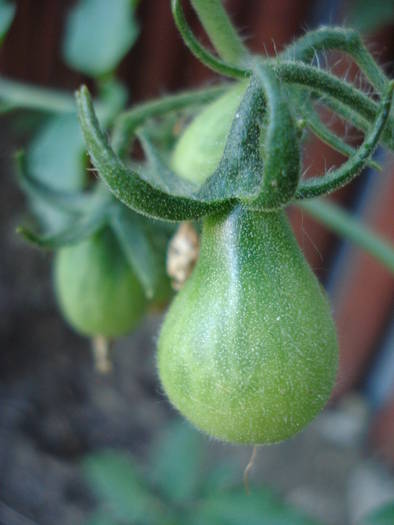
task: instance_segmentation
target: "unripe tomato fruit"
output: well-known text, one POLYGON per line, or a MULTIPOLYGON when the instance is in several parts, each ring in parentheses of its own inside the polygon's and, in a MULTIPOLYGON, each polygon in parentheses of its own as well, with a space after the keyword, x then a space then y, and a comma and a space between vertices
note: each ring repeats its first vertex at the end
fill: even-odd
POLYGON ((215 171, 223 154, 227 137, 237 109, 248 86, 247 82, 240 82, 231 87, 226 93, 213 102, 207 105, 193 120, 190 125, 186 128, 177 142, 172 155, 171 166, 179 176, 194 183, 201 184, 215 171))
POLYGON ((326 297, 300 251, 283 212, 266 213, 250 211, 238 206, 228 215, 209 217, 204 223, 200 258, 191 276, 173 302, 162 327, 158 343, 158 369, 162 384, 170 400, 181 413, 203 431, 221 440, 239 443, 271 443, 280 441, 297 433, 321 411, 330 396, 337 370, 337 345, 335 329, 326 297))
POLYGON ((83 242, 63 248, 56 253, 54 275, 56 294, 61 311, 69 323, 79 332, 88 336, 101 335, 107 337, 115 337, 131 332, 146 311, 146 298, 142 287, 124 256, 114 235, 109 228, 105 228, 83 242))

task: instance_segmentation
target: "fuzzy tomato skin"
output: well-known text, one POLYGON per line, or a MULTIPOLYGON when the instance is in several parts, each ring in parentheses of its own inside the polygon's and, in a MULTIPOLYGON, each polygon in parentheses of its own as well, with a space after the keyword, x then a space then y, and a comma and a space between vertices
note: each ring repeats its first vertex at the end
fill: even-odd
POLYGON ((162 327, 158 343, 158 369, 163 387, 173 405, 188 419, 204 432, 221 440, 237 443, 273 443, 286 439, 298 432, 318 414, 327 402, 336 377, 338 351, 335 328, 325 295, 299 249, 284 213, 265 213, 248 211, 239 206, 228 215, 207 218, 204 224, 201 254, 193 273, 173 302, 162 327))
POLYGON ((88 239, 78 244, 63 248, 56 253, 54 272, 55 291, 60 308, 64 316, 73 328, 84 335, 91 336, 101 335, 107 337, 115 337, 131 332, 146 311, 146 298, 142 287, 124 256, 114 235, 108 227, 88 239))

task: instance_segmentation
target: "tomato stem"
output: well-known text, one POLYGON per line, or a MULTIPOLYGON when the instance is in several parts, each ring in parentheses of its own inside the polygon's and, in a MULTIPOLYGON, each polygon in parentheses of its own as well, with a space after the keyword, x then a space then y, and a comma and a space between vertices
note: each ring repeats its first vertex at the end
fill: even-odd
MULTIPOLYGON (((221 0, 191 0, 191 3, 212 43, 219 54, 224 60, 234 64, 241 64, 248 52, 239 36, 222 4, 221 0)), ((179 4, 179 1, 174 1, 173 4, 179 4)))
POLYGON ((107 338, 101 335, 92 338, 92 347, 94 359, 95 367, 98 373, 105 375, 113 371, 113 366, 111 357, 112 349, 112 342, 107 338))

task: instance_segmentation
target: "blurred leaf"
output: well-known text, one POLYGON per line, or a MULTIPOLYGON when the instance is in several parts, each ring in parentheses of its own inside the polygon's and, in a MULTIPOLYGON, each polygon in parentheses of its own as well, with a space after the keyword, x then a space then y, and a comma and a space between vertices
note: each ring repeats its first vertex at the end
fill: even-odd
POLYGON ((87 213, 73 221, 68 220, 68 224, 62 229, 53 233, 47 233, 43 235, 34 232, 21 226, 17 231, 29 242, 41 248, 53 249, 57 249, 67 245, 74 244, 82 241, 93 234, 106 224, 108 218, 107 205, 102 205, 95 208, 93 206, 89 213, 87 213))
POLYGON ((32 176, 29 171, 24 153, 20 150, 15 157, 19 185, 24 192, 32 199, 37 199, 43 202, 47 203, 55 209, 59 209, 65 212, 70 216, 77 216, 82 214, 95 200, 95 195, 92 193, 54 189, 49 185, 32 176))
POLYGON ((242 489, 241 490, 217 494, 213 497, 202 502, 199 508, 195 510, 188 520, 188 525, 205 525, 207 524, 234 525, 319 525, 320 524, 304 516, 298 511, 277 501, 270 492, 262 489, 248 494, 242 489))
POLYGON ((0 45, 1 45, 5 36, 7 32, 10 27, 14 17, 16 8, 15 4, 11 3, 6 0, 0 0, 0 45))
POLYGON ((166 432, 161 434, 152 449, 150 459, 150 474, 152 481, 159 489, 162 494, 171 501, 178 503, 192 500, 196 496, 201 476, 201 469, 204 450, 203 439, 198 432, 194 430, 186 423, 182 421, 177 421, 168 428, 166 432))
POLYGON ((127 259, 143 286, 148 298, 153 297, 160 281, 162 275, 161 264, 161 260, 149 238, 144 223, 145 219, 141 219, 141 217, 127 208, 123 204, 119 204, 114 210, 111 220, 111 225, 127 259))
POLYGON ((361 32, 370 33, 378 29, 379 27, 391 24, 394 20, 394 0, 383 0, 379 1, 363 0, 354 0, 347 17, 349 25, 356 28, 361 32))
POLYGON ((96 77, 113 71, 135 41, 138 35, 138 28, 134 16, 134 2, 127 0, 80 0, 71 11, 67 21, 63 52, 64 58, 69 66, 86 74, 96 77))
POLYGON ((394 525, 394 502, 391 502, 373 511, 367 515, 367 517, 362 520, 362 525, 394 525))
POLYGON ((297 202, 298 206, 320 222, 324 224, 344 238, 356 244, 375 257, 394 273, 394 246, 387 240, 382 237, 377 233, 370 230, 368 226, 351 215, 344 209, 331 202, 327 199, 316 198, 297 202))
POLYGON ((163 513, 159 503, 144 485, 135 466, 127 455, 111 451, 105 451, 87 457, 82 464, 84 474, 90 486, 102 503, 107 504, 113 516, 128 523, 132 523, 136 521, 149 524, 154 523, 162 523, 163 513))
POLYGON ((210 472, 204 477, 202 490, 203 496, 210 496, 214 493, 220 491, 232 489, 234 486, 238 485, 243 476, 243 473, 241 468, 233 462, 225 461, 220 464, 214 466, 210 472))
POLYGON ((85 521, 85 525, 119 525, 119 522, 115 521, 113 517, 107 513, 102 511, 99 511, 90 516, 90 517, 86 523, 85 521))
MULTIPOLYGON (((84 159, 84 144, 76 114, 52 116, 38 133, 29 147, 26 160, 29 172, 39 181, 48 185, 53 189, 71 191, 81 189, 85 182, 84 159)), ((32 199, 32 205, 33 209, 44 228, 49 232, 58 230, 65 225, 66 219, 64 214, 61 210, 57 210, 40 199, 32 199)))

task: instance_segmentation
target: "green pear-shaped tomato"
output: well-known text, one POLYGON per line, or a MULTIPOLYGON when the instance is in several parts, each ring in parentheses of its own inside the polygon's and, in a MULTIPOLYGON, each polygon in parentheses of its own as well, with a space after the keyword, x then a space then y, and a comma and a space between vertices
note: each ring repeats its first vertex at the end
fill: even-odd
POLYGON ((174 406, 201 430, 221 440, 238 443, 271 443, 280 441, 297 433, 321 411, 330 396, 337 370, 337 345, 335 329, 326 297, 300 251, 283 212, 266 213, 249 211, 239 205, 228 215, 214 216, 206 219, 203 228, 201 254, 193 273, 173 302, 162 327, 158 343, 158 370, 164 389, 174 406))
POLYGON ((83 242, 60 249, 56 254, 54 275, 55 279, 55 291, 61 311, 69 323, 79 332, 88 336, 96 336, 115 337, 129 332, 135 327, 145 312, 146 308, 146 298, 142 287, 123 254, 117 240, 109 228, 105 228, 83 242))

